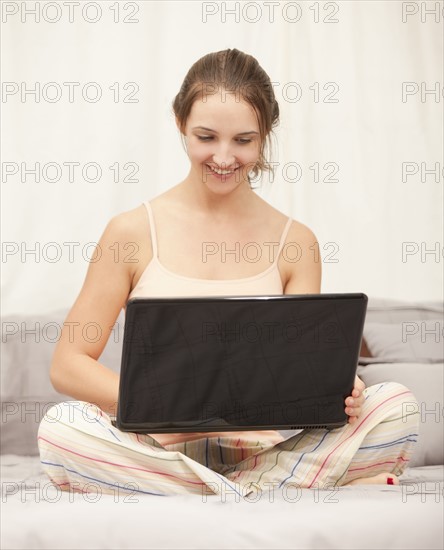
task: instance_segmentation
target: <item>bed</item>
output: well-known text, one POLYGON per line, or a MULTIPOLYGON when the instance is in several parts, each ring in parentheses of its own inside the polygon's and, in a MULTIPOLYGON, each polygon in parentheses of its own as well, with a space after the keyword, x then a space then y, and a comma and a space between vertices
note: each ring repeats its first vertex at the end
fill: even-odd
MULTIPOLYGON (((55 392, 51 386, 48 375, 52 353, 67 311, 61 310, 38 316, 10 315, 2 320, 2 383, 1 462, 2 486, 1 549, 227 548, 368 549, 442 549, 444 545, 444 371, 443 306, 441 302, 416 303, 370 297, 357 373, 367 385, 391 380, 401 382, 412 390, 420 405, 420 435, 412 460, 400 479, 401 485, 359 485, 317 490, 292 487, 267 493, 255 493, 244 498, 235 495, 158 497, 146 495, 102 494, 97 490, 87 494, 62 492, 51 483, 40 467, 36 436, 41 417, 52 404, 69 398, 55 392)), ((99 362, 119 372, 124 318, 122 311, 99 362)))

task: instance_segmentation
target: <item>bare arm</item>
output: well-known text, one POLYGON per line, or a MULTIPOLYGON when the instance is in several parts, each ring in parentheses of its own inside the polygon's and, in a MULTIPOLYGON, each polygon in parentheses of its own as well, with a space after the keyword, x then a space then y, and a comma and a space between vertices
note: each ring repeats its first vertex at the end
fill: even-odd
POLYGON ((105 412, 116 414, 119 383, 119 375, 97 361, 103 351, 119 313, 124 306, 131 288, 132 275, 131 264, 124 261, 123 244, 135 241, 127 214, 123 213, 111 219, 104 231, 88 269, 83 286, 63 325, 60 339, 57 344, 52 359, 49 379, 56 390, 75 399, 95 403, 105 412), (100 254, 100 259, 94 260, 100 254))
POLYGON ((286 263, 288 276, 286 285, 284 290, 284 294, 319 294, 321 291, 321 280, 322 274, 321 261, 318 243, 315 235, 308 227, 301 223, 297 222, 293 222, 287 238, 287 243, 293 243, 292 249, 299 251, 293 254, 294 258, 288 258, 286 263))

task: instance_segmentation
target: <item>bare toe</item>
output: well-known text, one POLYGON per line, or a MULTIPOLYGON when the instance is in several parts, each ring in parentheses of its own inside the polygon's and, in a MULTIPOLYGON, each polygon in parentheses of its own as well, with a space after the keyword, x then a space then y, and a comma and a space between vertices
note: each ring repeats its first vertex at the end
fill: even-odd
POLYGON ((374 484, 393 485, 399 485, 400 483, 398 477, 392 473, 388 472, 384 472, 374 476, 362 478, 358 478, 344 485, 374 484))

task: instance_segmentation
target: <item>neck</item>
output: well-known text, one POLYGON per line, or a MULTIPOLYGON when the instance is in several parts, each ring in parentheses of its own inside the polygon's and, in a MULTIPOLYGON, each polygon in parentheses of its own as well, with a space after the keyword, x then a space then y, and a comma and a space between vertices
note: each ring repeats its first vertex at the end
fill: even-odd
POLYGON ((190 172, 186 179, 177 185, 176 189, 180 196, 181 201, 187 208, 191 208, 200 212, 205 215, 206 214, 223 219, 231 218, 235 219, 239 216, 245 216, 246 213, 254 211, 261 199, 257 195, 251 188, 248 180, 241 182, 232 192, 226 193, 214 193, 203 183, 190 172))

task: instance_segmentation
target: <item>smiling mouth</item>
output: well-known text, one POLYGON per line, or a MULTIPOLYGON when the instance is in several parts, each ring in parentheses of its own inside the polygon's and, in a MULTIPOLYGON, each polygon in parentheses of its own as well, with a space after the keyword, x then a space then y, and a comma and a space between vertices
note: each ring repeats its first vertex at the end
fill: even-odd
POLYGON ((210 168, 211 172, 215 173, 215 174, 220 176, 225 175, 227 176, 232 174, 240 168, 240 167, 235 168, 237 169, 231 170, 225 170, 217 169, 209 165, 205 165, 209 168, 210 168))

